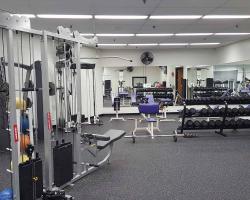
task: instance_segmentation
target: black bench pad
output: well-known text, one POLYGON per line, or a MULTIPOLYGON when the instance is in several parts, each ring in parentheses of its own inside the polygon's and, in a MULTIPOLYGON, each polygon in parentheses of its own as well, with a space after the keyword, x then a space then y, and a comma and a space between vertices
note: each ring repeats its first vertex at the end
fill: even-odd
POLYGON ((119 130, 111 129, 109 130, 103 135, 106 136, 110 137, 110 140, 108 141, 97 141, 97 149, 101 150, 105 148, 109 145, 118 140, 122 138, 126 133, 124 130, 119 130))

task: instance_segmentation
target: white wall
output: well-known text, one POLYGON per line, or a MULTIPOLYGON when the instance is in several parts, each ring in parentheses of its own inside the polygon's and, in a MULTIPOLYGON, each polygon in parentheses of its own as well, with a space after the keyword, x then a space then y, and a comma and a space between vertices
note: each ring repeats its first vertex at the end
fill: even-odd
MULTIPOLYGON (((153 53, 154 57, 154 61, 149 65, 152 66, 158 66, 179 65, 189 65, 193 66, 198 65, 210 65, 217 64, 216 56, 216 52, 215 49, 169 49, 167 50, 148 50, 153 53)), ((140 60, 140 55, 146 50, 118 50, 114 49, 112 50, 102 50, 100 53, 101 56, 117 56, 124 57, 130 59, 134 60, 133 61, 132 63, 125 61, 117 59, 104 59, 101 61, 101 65, 107 67, 112 66, 116 67, 117 66, 141 66, 142 64, 140 60)))
POLYGON ((250 39, 246 40, 245 40, 232 44, 219 48, 216 50, 217 62, 218 60, 217 64, 222 64, 235 62, 239 62, 243 61, 250 60, 250 39))

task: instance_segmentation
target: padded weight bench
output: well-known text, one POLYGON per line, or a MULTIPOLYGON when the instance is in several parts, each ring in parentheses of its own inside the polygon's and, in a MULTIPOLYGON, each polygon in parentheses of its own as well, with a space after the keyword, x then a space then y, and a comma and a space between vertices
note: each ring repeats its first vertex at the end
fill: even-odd
POLYGON ((150 137, 153 139, 156 137, 174 137, 174 135, 165 135, 161 134, 155 135, 154 132, 155 130, 160 131, 159 126, 159 118, 155 117, 151 117, 152 113, 153 114, 155 115, 159 113, 159 104, 157 103, 142 103, 144 104, 139 104, 138 110, 139 108, 139 113, 142 114, 142 115, 144 119, 142 120, 149 124, 148 125, 147 127, 138 127, 138 119, 136 118, 130 118, 127 120, 134 120, 135 124, 135 127, 133 131, 131 136, 125 136, 125 138, 131 138, 133 139, 133 143, 135 143, 135 138, 141 138, 150 137), (150 134, 148 135, 136 135, 136 132, 141 131, 143 130, 146 131, 150 134))
MULTIPOLYGON (((142 103, 144 104, 139 104, 138 110, 139 108, 139 112, 143 117, 143 121, 149 124, 148 125, 147 127, 138 127, 138 119, 134 118, 130 118, 127 120, 134 120, 135 124, 135 127, 132 133, 132 136, 135 137, 136 137, 136 135, 135 133, 139 131, 145 130, 149 133, 153 140, 154 138, 154 130, 160 131, 159 126, 159 119, 155 117, 151 117, 152 114, 158 114, 159 112, 159 104, 157 103, 142 103), (153 125, 156 124, 155 126, 153 125)), ((140 121, 142 121, 141 119, 140 121)))
POLYGON ((109 160, 111 156, 113 148, 113 144, 124 136, 127 133, 123 130, 119 130, 111 129, 102 135, 86 133, 82 133, 81 136, 81 145, 82 143, 81 154, 85 152, 87 152, 92 156, 95 161, 91 163, 85 161, 81 161, 81 164, 84 170, 74 177, 72 182, 74 182, 94 171, 103 165, 110 162, 109 161, 109 160), (97 155, 101 151, 107 150, 106 149, 108 150, 103 153, 106 155, 101 155, 105 157, 100 161, 96 159, 102 156, 97 155))
POLYGON ((126 134, 125 131, 119 130, 110 129, 110 130, 106 132, 103 136, 105 137, 105 139, 97 141, 97 149, 100 150, 101 150, 112 144, 116 141, 120 139, 126 134))

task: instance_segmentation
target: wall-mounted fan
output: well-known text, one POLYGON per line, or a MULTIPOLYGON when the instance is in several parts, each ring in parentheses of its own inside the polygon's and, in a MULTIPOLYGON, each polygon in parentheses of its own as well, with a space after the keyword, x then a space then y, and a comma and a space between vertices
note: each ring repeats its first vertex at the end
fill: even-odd
POLYGON ((141 62, 146 65, 148 65, 152 63, 154 59, 154 57, 152 53, 150 52, 145 52, 141 55, 140 59, 141 57, 141 62))
POLYGON ((127 68, 128 73, 129 72, 133 72, 134 68, 135 67, 130 66, 128 67, 127 68))

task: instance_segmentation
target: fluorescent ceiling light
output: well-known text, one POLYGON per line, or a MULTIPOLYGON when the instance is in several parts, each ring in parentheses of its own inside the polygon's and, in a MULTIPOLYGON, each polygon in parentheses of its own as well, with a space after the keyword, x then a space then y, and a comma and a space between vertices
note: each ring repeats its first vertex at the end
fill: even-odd
POLYGON ((213 35, 213 33, 179 33, 174 35, 178 36, 206 36, 213 35))
POLYGON ((161 43, 158 45, 163 46, 184 46, 189 44, 187 43, 161 43))
POLYGON ((155 43, 143 43, 139 44, 128 44, 128 46, 156 46, 159 44, 155 43))
POLYGON ((113 20, 118 19, 116 20, 123 19, 146 19, 149 17, 145 15, 95 15, 95 17, 94 15, 95 19, 115 19, 113 20))
POLYGON ((131 37, 135 35, 136 34, 113 34, 99 33, 100 34, 96 34, 96 36, 107 37, 131 37))
POLYGON ((98 46, 127 46, 127 44, 98 44, 98 46))
POLYGON ((190 45, 195 46, 209 45, 218 45, 221 43, 190 43, 190 45))
POLYGON ((40 18, 49 18, 53 19, 51 18, 58 19, 91 19, 94 17, 91 15, 65 15, 49 14, 38 14, 37 17, 40 18))
POLYGON ((185 19, 183 20, 188 19, 198 19, 202 17, 201 15, 155 15, 148 17, 151 19, 185 19))
POLYGON ((250 33, 215 33, 215 35, 225 36, 230 35, 228 36, 233 35, 250 35, 250 33))
POLYGON ((94 33, 80 33, 81 36, 94 36, 94 33))
POLYGON ((13 14, 13 16, 24 17, 31 18, 35 18, 37 17, 33 14, 13 14))
POLYGON ((207 19, 246 19, 250 18, 250 15, 206 15, 202 18, 207 19))
POLYGON ((149 37, 153 36, 160 37, 168 36, 172 36, 175 34, 169 33, 160 33, 158 34, 136 34, 136 36, 143 37, 149 37))

